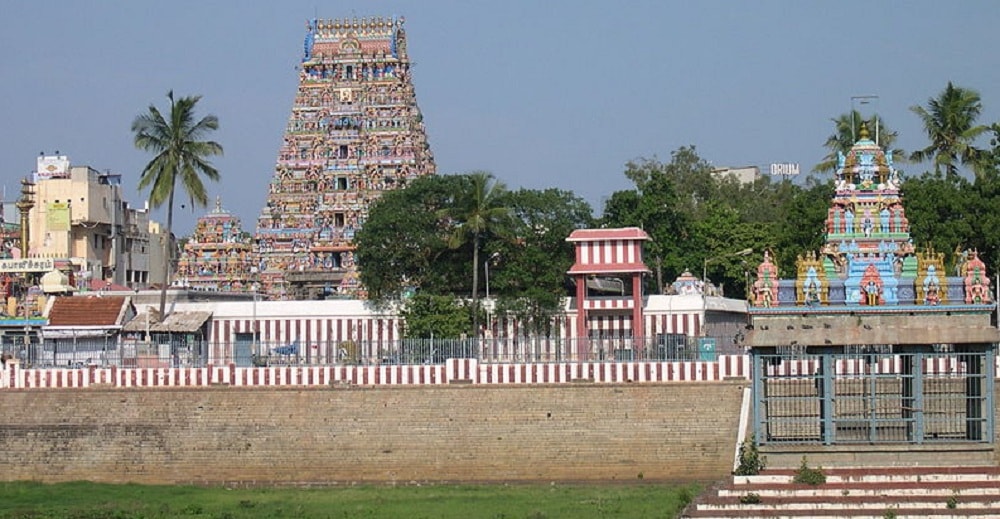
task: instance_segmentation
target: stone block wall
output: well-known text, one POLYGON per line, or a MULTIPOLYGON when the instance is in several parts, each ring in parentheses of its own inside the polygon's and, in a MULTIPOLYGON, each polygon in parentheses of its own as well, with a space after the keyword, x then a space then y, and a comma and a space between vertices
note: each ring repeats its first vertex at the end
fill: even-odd
POLYGON ((735 452, 743 382, 539 385, 498 387, 463 385, 440 386, 288 388, 216 388, 25 390, 6 390, 0 400, 0 480, 133 482, 152 483, 329 485, 356 482, 600 481, 623 480, 715 480, 729 475, 735 452))

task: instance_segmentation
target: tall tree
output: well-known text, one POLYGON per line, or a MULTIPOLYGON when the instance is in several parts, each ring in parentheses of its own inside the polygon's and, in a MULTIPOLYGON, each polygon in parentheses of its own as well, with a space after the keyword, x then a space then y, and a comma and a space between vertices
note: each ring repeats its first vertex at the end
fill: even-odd
POLYGON ((170 102, 170 108, 166 118, 155 105, 151 104, 146 112, 139 115, 133 120, 131 128, 136 148, 152 153, 154 157, 145 167, 140 177, 138 186, 140 190, 150 188, 149 203, 154 208, 167 204, 167 219, 163 241, 164 266, 159 309, 161 320, 165 317, 166 288, 169 282, 173 209, 176 186, 178 182, 187 194, 193 207, 205 207, 209 201, 201 175, 213 181, 218 181, 220 175, 208 158, 224 154, 222 146, 214 141, 203 139, 219 127, 218 118, 212 114, 196 120, 195 107, 202 96, 187 96, 175 100, 172 89, 167 95, 170 102))
POLYGON ((830 151, 822 161, 813 167, 812 172, 817 173, 832 173, 836 170, 840 153, 846 154, 861 136, 863 127, 872 139, 878 138, 879 145, 886 150, 891 150, 895 161, 902 162, 907 160, 906 152, 901 149, 894 149, 893 146, 898 136, 898 132, 893 131, 886 126, 883 120, 879 118, 877 114, 867 118, 863 117, 856 109, 830 120, 834 123, 834 133, 829 136, 823 146, 830 151))
POLYGON ((461 285, 463 293, 466 284, 456 285, 465 273, 465 256, 456 264, 459 254, 466 251, 449 249, 440 214, 451 202, 453 194, 467 189, 471 179, 462 175, 434 175, 417 178, 404 188, 385 192, 371 207, 365 223, 355 235, 356 256, 360 271, 360 279, 368 294, 369 299, 381 305, 400 299, 405 293, 413 290, 440 295, 456 293, 456 288, 461 285))
POLYGON ((973 90, 955 86, 949 81, 947 86, 937 97, 929 99, 926 106, 914 106, 909 109, 920 117, 930 142, 928 147, 913 152, 910 158, 917 163, 932 159, 935 172, 943 172, 950 176, 958 175, 958 164, 970 166, 978 175, 983 152, 974 146, 975 140, 987 131, 987 127, 976 123, 982 109, 979 93, 973 90))
POLYGON ((501 204, 511 209, 511 239, 495 240, 484 245, 484 251, 489 254, 491 292, 497 300, 500 313, 517 317, 525 325, 521 330, 544 334, 551 332, 552 315, 562 308, 563 297, 567 294, 567 272, 572 266, 574 259, 574 245, 565 239, 575 230, 594 226, 592 210, 588 203, 570 192, 555 189, 537 190, 520 189, 509 193, 503 197, 501 204))
POLYGON ((501 205, 500 201, 506 191, 506 186, 488 172, 479 171, 469 174, 471 182, 464 191, 456 193, 451 205, 440 212, 447 219, 451 229, 449 245, 453 250, 471 242, 472 248, 472 286, 471 290, 473 319, 473 335, 478 334, 479 301, 478 294, 480 251, 483 239, 488 233, 503 232, 510 215, 509 208, 501 205))

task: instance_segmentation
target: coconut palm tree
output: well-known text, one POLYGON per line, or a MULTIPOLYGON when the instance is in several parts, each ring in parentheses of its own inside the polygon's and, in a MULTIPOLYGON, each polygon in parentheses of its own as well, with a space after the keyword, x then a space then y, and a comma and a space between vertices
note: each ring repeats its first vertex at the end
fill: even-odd
POLYGON ((218 118, 212 114, 195 121, 195 107, 201 96, 182 97, 175 100, 172 90, 166 95, 170 101, 170 109, 166 117, 152 104, 148 107, 148 111, 139 115, 133 120, 131 128, 136 148, 153 153, 154 157, 145 167, 140 177, 138 186, 141 191, 150 187, 149 204, 155 208, 167 204, 167 218, 163 241, 164 266, 159 311, 161 320, 165 317, 166 289, 169 281, 170 261, 171 255, 169 251, 175 193, 177 181, 188 195, 192 206, 206 207, 208 199, 201 175, 213 181, 219 181, 219 173, 207 158, 223 154, 223 147, 215 141, 205 140, 206 135, 219 128, 218 118))
POLYGON ((484 236, 492 232, 502 231, 506 222, 510 216, 510 209, 499 204, 507 190, 505 185, 488 172, 478 171, 468 175, 470 181, 462 192, 456 194, 453 205, 441 210, 441 216, 449 220, 452 230, 448 245, 454 249, 471 242, 472 246, 472 281, 473 333, 478 335, 478 284, 479 256, 484 236))
POLYGON ((831 119, 835 127, 835 132, 828 137, 824 145, 829 151, 822 161, 813 167, 812 172, 817 173, 834 173, 838 163, 838 153, 846 154, 860 137, 862 128, 866 129, 869 136, 874 139, 877 135, 879 145, 886 150, 891 150, 895 162, 905 162, 907 157, 906 151, 892 148, 899 134, 889 129, 881 119, 876 115, 866 119, 856 109, 831 119))
POLYGON ((911 154, 911 160, 918 162, 933 160, 935 172, 940 173, 943 168, 948 176, 958 175, 958 164, 971 166, 974 172, 979 173, 983 152, 973 145, 974 141, 988 130, 987 126, 975 124, 981 112, 982 106, 979 93, 973 90, 955 86, 949 81, 946 87, 937 97, 929 99, 926 106, 914 106, 909 109, 919 116, 930 141, 930 145, 911 154))

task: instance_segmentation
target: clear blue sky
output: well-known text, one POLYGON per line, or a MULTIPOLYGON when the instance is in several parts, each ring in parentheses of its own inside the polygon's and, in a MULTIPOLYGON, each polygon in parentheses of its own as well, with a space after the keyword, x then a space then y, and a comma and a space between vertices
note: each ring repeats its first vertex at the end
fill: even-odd
MULTIPOLYGON (((253 231, 265 195, 295 92, 306 19, 405 15, 416 90, 440 173, 489 170, 511 187, 568 189, 588 200, 599 215, 602 199, 631 185, 623 175, 625 162, 640 157, 667 159, 677 147, 694 144, 702 156, 717 166, 798 162, 804 174, 826 153, 821 145, 833 129, 829 119, 851 109, 851 96, 876 94, 879 113, 900 135, 898 144, 908 151, 926 145, 921 125, 908 108, 938 94, 949 80, 982 93, 985 123, 1000 121, 1000 67, 995 34, 1000 22, 1000 2, 755 1, 751 2, 593 1, 467 1, 248 2, 173 0, 169 2, 1 0, 0 5, 0 176, 10 199, 19 179, 32 171, 39 151, 67 154, 75 164, 122 173, 129 201, 140 208, 145 197, 136 191, 137 178, 149 156, 133 148, 129 128, 133 117, 152 103, 164 108, 166 91, 204 95, 199 108, 220 118, 221 130, 215 135, 227 153, 216 161, 223 180, 209 189, 253 231)), ((175 232, 185 236, 204 210, 178 210, 175 232)), ((903 171, 915 175, 926 168, 909 165, 903 171)))

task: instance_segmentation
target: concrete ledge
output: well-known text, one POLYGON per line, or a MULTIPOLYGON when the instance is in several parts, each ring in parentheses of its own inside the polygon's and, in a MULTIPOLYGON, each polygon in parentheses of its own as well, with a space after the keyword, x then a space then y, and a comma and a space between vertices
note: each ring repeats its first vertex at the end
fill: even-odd
POLYGON ((760 453, 767 457, 767 468, 798 468, 805 456, 809 467, 936 467, 952 465, 957 466, 995 466, 994 445, 986 443, 972 443, 928 444, 860 444, 831 446, 815 445, 764 445, 759 448, 760 453))

